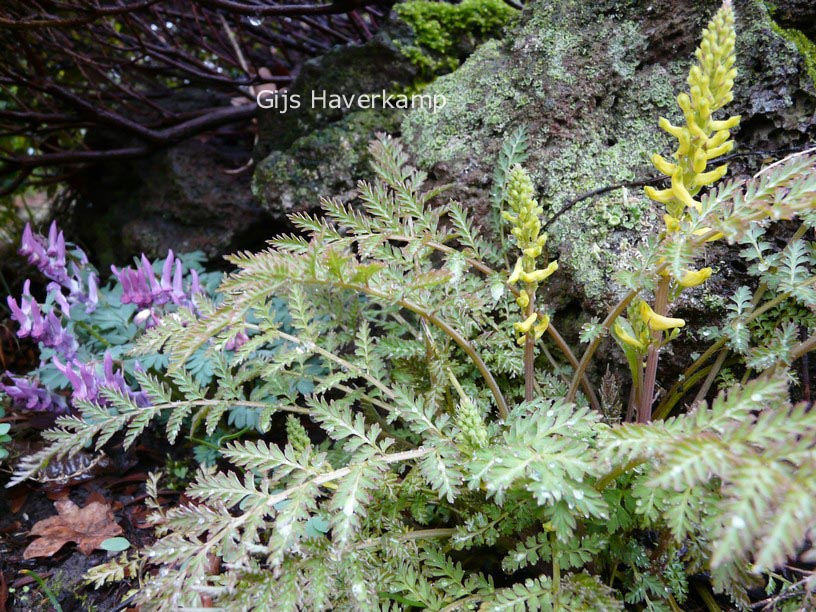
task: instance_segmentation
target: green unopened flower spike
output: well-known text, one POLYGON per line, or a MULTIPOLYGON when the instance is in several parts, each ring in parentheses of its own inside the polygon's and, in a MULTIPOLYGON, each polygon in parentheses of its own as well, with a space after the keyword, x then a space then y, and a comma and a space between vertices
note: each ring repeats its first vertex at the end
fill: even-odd
POLYGON ((467 395, 452 372, 448 370, 448 377, 460 397, 460 401, 455 412, 455 421, 461 432, 461 442, 468 450, 476 450, 486 447, 489 442, 488 432, 483 417, 474 401, 467 395))
POLYGON ((692 67, 687 80, 690 92, 678 94, 677 103, 683 113, 685 125, 676 127, 663 117, 659 122, 660 127, 679 141, 673 162, 655 154, 652 159, 655 167, 663 174, 671 178, 671 187, 661 190, 646 186, 645 191, 649 198, 665 204, 669 215, 680 220, 690 207, 699 210, 700 203, 694 199, 702 187, 710 185, 721 179, 728 170, 725 164, 707 171, 707 166, 710 161, 728 153, 733 149, 734 143, 730 138, 730 130, 738 126, 740 117, 733 116, 725 120, 714 120, 712 115, 733 99, 733 86, 736 75, 734 46, 735 42, 734 15, 730 0, 726 0, 704 31, 701 43, 695 54, 699 64, 692 67))
POLYGON ((297 417, 291 414, 287 416, 286 424, 287 440, 294 450, 299 453, 310 447, 311 443, 310 439, 306 430, 297 417))
POLYGON ((558 269, 558 263, 553 261, 543 268, 537 268, 537 260, 541 257, 547 239, 546 234, 541 233, 541 223, 540 219, 543 209, 534 198, 534 188, 531 180, 521 166, 515 165, 508 174, 506 190, 508 210, 502 213, 503 218, 511 224, 511 233, 516 239, 520 254, 508 279, 509 284, 523 283, 524 287, 520 292, 516 301, 523 312, 524 319, 514 324, 515 329, 520 335, 516 340, 523 345, 528 334, 532 334, 534 339, 540 339, 549 324, 549 317, 545 315, 537 315, 534 304, 536 291, 540 283, 544 281, 558 269))

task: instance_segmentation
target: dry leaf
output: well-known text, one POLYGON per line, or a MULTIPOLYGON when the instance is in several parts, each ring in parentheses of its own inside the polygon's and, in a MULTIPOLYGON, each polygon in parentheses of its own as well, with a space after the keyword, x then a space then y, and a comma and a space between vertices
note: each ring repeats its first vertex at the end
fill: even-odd
POLYGON ((105 502, 91 501, 82 509, 68 499, 55 502, 58 515, 39 521, 32 527, 30 535, 40 536, 27 547, 23 554, 23 559, 30 559, 34 557, 49 557, 56 553, 67 542, 76 542, 81 553, 88 555, 106 539, 121 534, 123 530, 115 521, 111 507, 105 502))

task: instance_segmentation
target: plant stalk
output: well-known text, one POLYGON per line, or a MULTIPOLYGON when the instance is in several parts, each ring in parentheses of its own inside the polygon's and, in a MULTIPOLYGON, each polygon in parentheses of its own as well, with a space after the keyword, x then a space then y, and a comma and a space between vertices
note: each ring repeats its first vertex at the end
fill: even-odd
MULTIPOLYGON (((639 400, 637 422, 642 423, 650 422, 652 415, 652 408, 656 378, 662 332, 656 330, 653 334, 653 340, 648 349, 646 366, 641 393, 639 400)), ((668 297, 670 277, 661 277, 655 296, 655 306, 654 310, 657 314, 665 316, 668 308, 668 297)))

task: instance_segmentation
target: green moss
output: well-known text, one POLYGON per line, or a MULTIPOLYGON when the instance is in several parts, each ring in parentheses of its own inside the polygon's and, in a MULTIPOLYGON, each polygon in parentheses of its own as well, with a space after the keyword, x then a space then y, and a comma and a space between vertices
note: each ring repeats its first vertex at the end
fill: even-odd
POLYGON ((396 6, 395 11, 400 18, 412 28, 414 35, 414 45, 400 45, 400 50, 427 76, 453 70, 458 67, 460 60, 456 50, 462 43, 497 35, 500 31, 517 12, 502 0, 464 0, 458 4, 425 0, 413 0, 396 6))
POLYGON ((802 55, 807 73, 816 87, 816 43, 812 42, 801 30, 783 28, 773 21, 772 29, 778 34, 795 45, 800 54, 802 55))

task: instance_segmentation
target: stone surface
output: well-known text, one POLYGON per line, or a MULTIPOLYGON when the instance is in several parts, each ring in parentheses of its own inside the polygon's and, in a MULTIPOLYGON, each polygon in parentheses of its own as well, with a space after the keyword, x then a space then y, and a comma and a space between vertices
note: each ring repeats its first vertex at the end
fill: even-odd
POLYGON ((273 151, 257 165, 253 181, 253 191, 258 201, 263 202, 273 220, 282 221, 287 215, 297 212, 310 212, 318 209, 320 197, 335 197, 347 202, 354 196, 357 180, 367 175, 369 166, 368 145, 378 131, 392 133, 397 132, 402 113, 398 111, 380 112, 369 110, 350 114, 330 126, 315 131, 296 140, 284 151, 273 151))
POLYGON ((189 141, 138 160, 101 164, 80 178, 84 203, 76 206, 73 212, 73 235, 92 252, 104 268, 112 262, 127 262, 132 255, 144 252, 151 257, 165 257, 169 248, 177 252, 203 250, 212 260, 238 248, 258 246, 275 231, 270 218, 255 202, 250 189, 251 172, 247 169, 235 175, 229 172, 246 164, 249 153, 244 149, 231 147, 219 139, 207 142, 189 141))
MULTIPOLYGON (((426 49, 416 35, 414 29, 393 15, 370 41, 360 47, 339 47, 306 63, 287 92, 289 97, 298 96, 300 108, 281 113, 275 109, 264 110, 259 117, 259 135, 254 157, 259 161, 253 180, 253 194, 274 219, 283 221, 287 215, 296 212, 317 210, 321 197, 329 196, 348 201, 358 180, 369 175, 368 145, 378 132, 398 133, 404 111, 392 108, 358 109, 337 109, 311 105, 312 92, 351 96, 369 93, 419 93, 423 86, 437 74, 449 70, 469 55, 478 44, 501 29, 501 24, 511 11, 492 0, 472 0, 444 12, 448 18, 441 23, 432 19, 434 32, 452 36, 450 44, 444 47, 448 56, 438 50, 426 49), (457 21, 458 10, 463 16, 461 22, 457 21)), ((437 7, 413 7, 432 14, 437 7)))
MULTIPOLYGON (((282 113, 274 109, 268 109, 261 112, 258 119, 259 127, 255 158, 260 160, 273 151, 284 151, 294 144, 296 140, 341 120, 352 111, 344 109, 323 108, 320 104, 313 106, 311 102, 312 92, 325 92, 341 95, 355 95, 403 88, 412 82, 418 71, 397 48, 395 40, 407 35, 401 28, 378 32, 372 40, 360 46, 346 46, 336 47, 323 55, 305 62, 286 94, 299 97, 302 103, 299 108, 282 113)), ((332 150, 326 150, 324 155, 331 156, 332 150)))
MULTIPOLYGON (((518 27, 502 42, 491 41, 479 48, 456 72, 438 79, 428 90, 448 96, 448 105, 437 114, 415 110, 403 122, 403 139, 418 165, 428 171, 436 183, 454 183, 451 195, 485 219, 490 206, 488 196, 496 157, 506 134, 523 125, 529 134, 529 158, 525 164, 537 183, 544 206, 553 213, 576 195, 601 187, 656 175, 649 161, 652 152, 671 153, 669 137, 657 128, 658 116, 679 120, 674 95, 682 89, 703 26, 720 3, 711 1, 675 2, 539 0, 528 5, 518 27)), ((783 149, 804 144, 816 138, 816 91, 795 45, 775 32, 765 5, 755 0, 736 0, 739 78, 730 112, 744 116, 736 137, 738 154, 783 149)), ((550 298, 555 308, 601 314, 624 292, 614 281, 614 271, 631 265, 641 236, 654 230, 660 211, 635 188, 624 193, 620 190, 578 204, 549 227, 551 255, 562 264, 550 298)), ((687 316, 705 317, 744 278, 726 263, 705 289, 690 293, 681 308, 687 316)), ((731 160, 732 175, 753 171, 764 155, 748 155, 731 160)), ((714 263, 726 256, 721 246, 712 250, 714 263)))
POLYGON ((383 108, 369 110, 324 108, 322 104, 312 105, 312 92, 342 95, 346 96, 405 89, 417 77, 417 70, 397 48, 396 40, 407 35, 405 30, 393 25, 381 31, 368 43, 357 47, 339 47, 306 63, 287 92, 288 96, 297 96, 301 103, 299 108, 282 113, 275 109, 263 110, 259 117, 259 134, 254 156, 259 161, 253 177, 252 190, 260 205, 276 220, 284 222, 289 213, 318 210, 321 197, 349 198, 358 180, 366 176, 369 160, 368 145, 378 132, 397 132, 404 111, 383 108))

